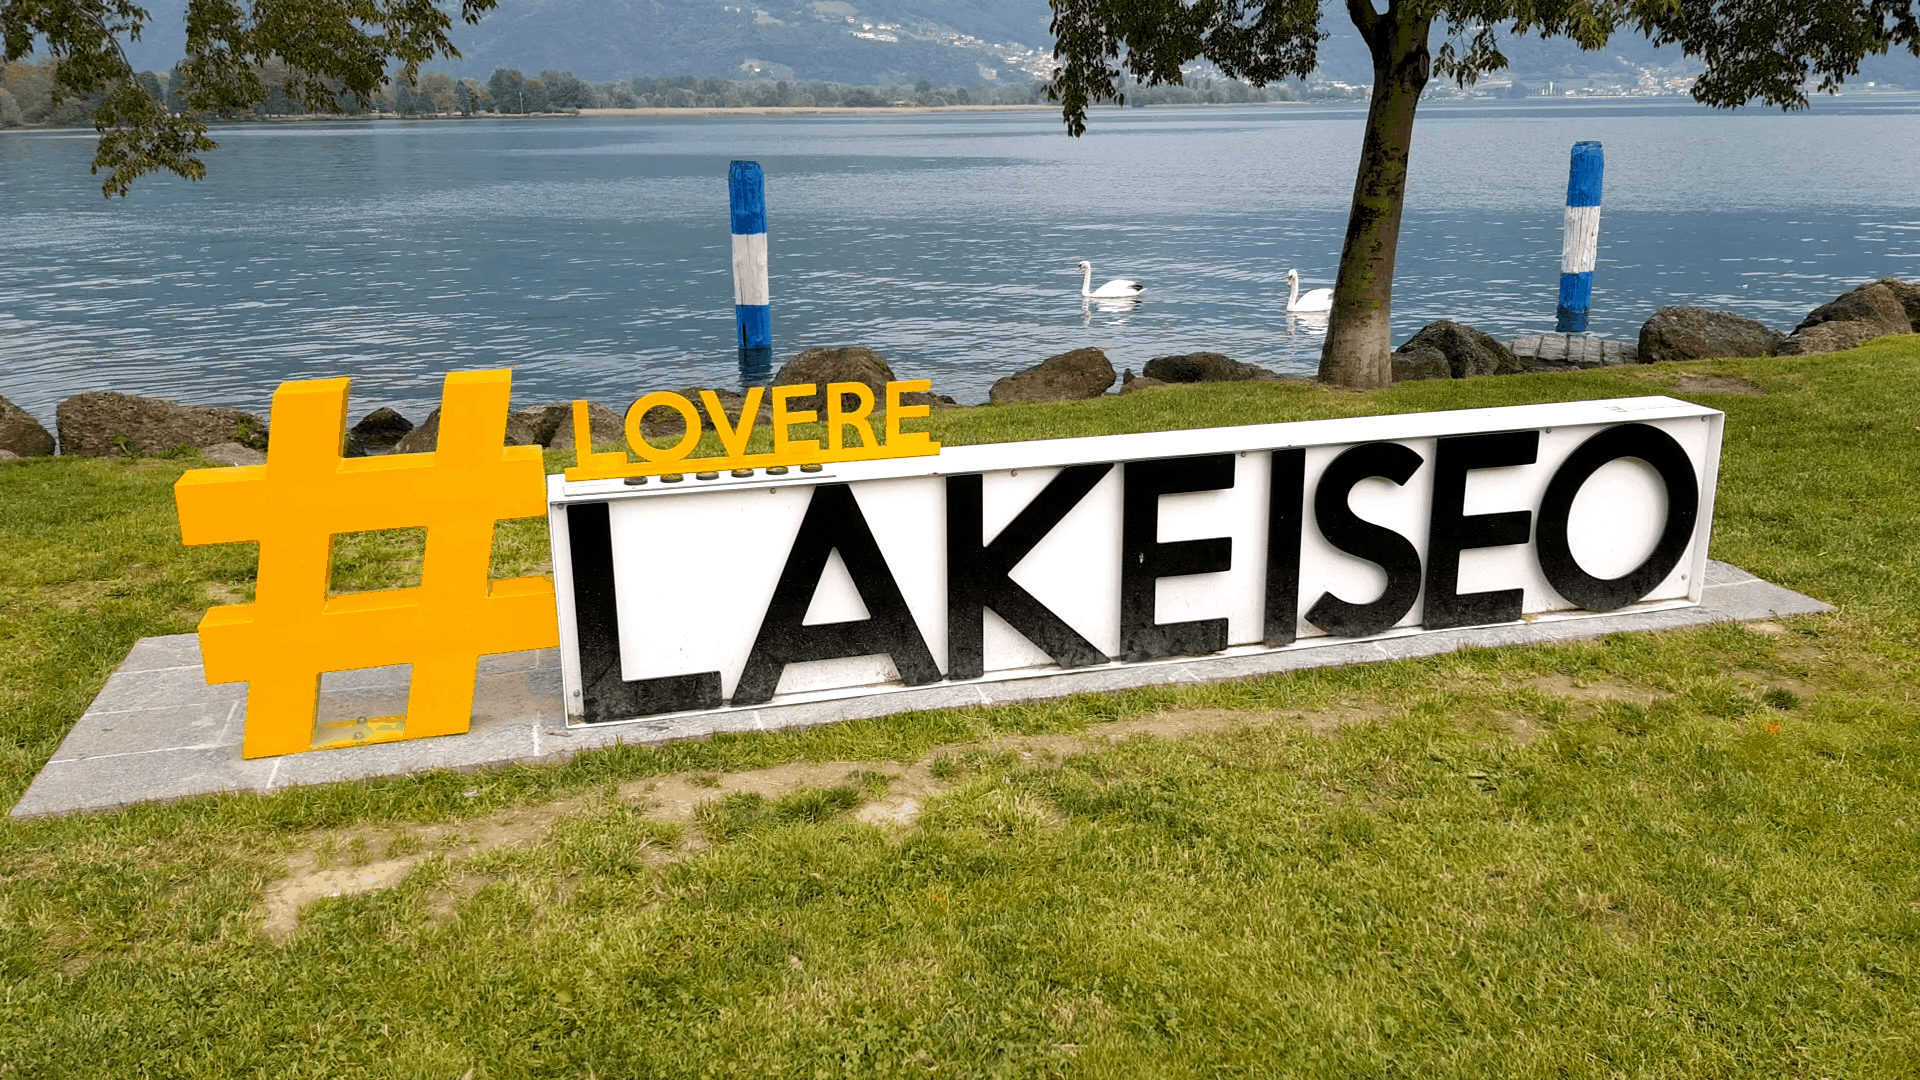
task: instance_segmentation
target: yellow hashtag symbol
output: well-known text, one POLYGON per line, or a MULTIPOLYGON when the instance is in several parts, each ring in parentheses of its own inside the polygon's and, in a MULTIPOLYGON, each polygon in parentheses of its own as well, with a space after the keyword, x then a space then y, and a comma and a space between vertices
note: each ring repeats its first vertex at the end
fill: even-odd
POLYGON ((255 603, 212 608, 198 626, 208 682, 249 682, 243 753, 251 759, 313 749, 320 677, 324 672, 412 664, 407 713, 400 723, 380 724, 370 742, 465 732, 470 722, 478 656, 558 645, 553 586, 541 577, 488 581, 495 522, 544 512, 544 474, 539 446, 503 447, 511 378, 509 370, 450 374, 445 380, 435 452, 343 459, 349 379, 285 382, 273 395, 270 448, 266 465, 190 471, 174 487, 183 540, 188 545, 259 541, 255 603), (337 534, 424 526, 427 537, 419 587, 328 597, 333 535, 337 534))

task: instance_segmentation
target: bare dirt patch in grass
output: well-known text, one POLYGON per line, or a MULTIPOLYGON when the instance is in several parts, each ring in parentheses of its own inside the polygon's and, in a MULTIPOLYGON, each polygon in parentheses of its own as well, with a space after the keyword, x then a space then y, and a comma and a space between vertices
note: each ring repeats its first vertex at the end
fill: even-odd
POLYGON ((1529 746, 1544 734, 1546 729, 1526 716, 1504 711, 1491 713, 1489 717, 1506 729, 1512 739, 1520 746, 1529 746))
MULTIPOLYGON (((982 750, 1014 754, 1027 766, 1047 766, 1133 738, 1191 739, 1277 723, 1296 725, 1316 735, 1387 718, 1401 708, 1386 702, 1344 699, 1321 709, 1283 712, 1208 708, 1162 710, 1145 716, 1091 725, 1083 733, 1000 736, 980 744, 942 745, 915 762, 844 761, 800 762, 729 773, 691 771, 626 782, 612 793, 618 801, 641 807, 646 817, 677 826, 696 822, 702 807, 738 794, 756 795, 770 801, 811 789, 853 785, 869 794, 848 816, 867 825, 911 828, 929 800, 946 792, 953 784, 934 775, 934 762, 957 753, 982 750)), ((286 875, 266 888, 264 929, 270 938, 284 942, 296 930, 301 908, 318 899, 368 893, 397 886, 428 857, 462 860, 497 850, 543 843, 558 823, 591 810, 604 796, 584 795, 459 822, 315 835, 286 862, 286 875)), ((1527 683, 1545 693, 1577 700, 1651 702, 1654 692, 1615 683, 1576 684, 1565 675, 1550 675, 1527 683)), ((443 918, 494 877, 458 870, 433 890, 431 906, 443 918)), ((709 845, 694 832, 676 846, 656 853, 662 862, 697 854, 709 845)), ((1517 738, 1526 741, 1539 732, 1523 719, 1502 717, 1517 738)))
POLYGON ((1817 692, 1817 688, 1802 680, 1769 672, 1764 672, 1742 669, 1731 669, 1726 675, 1757 697, 1765 697, 1771 692, 1786 691, 1795 699, 1804 700, 1812 698, 1817 692))
POLYGON ((1677 379, 1673 388, 1675 392, 1685 394, 1739 394, 1764 395, 1768 391, 1746 380, 1736 377, 1708 374, 1684 374, 1677 379))
POLYGON ((1112 742, 1143 735, 1161 738, 1191 738, 1283 721, 1300 725, 1315 733, 1325 733, 1356 724, 1380 721, 1399 711, 1399 706, 1377 701, 1343 700, 1323 708, 1307 711, 1268 712, 1221 709, 1185 709, 1165 710, 1142 717, 1091 726, 1084 736, 1073 737, 1083 744, 1096 740, 1112 742))
POLYGON ((831 761, 827 762, 796 762, 757 770, 720 774, 685 773, 630 782, 618 788, 621 799, 649 803, 649 816, 673 823, 691 822, 700 805, 738 793, 749 793, 772 799, 809 788, 841 785, 871 772, 890 779, 902 778, 916 766, 924 772, 924 762, 913 766, 882 762, 831 761))
POLYGON ((1614 702, 1643 705, 1650 705, 1663 696, 1654 690, 1611 680, 1578 681, 1564 674, 1554 673, 1528 679, 1522 684, 1548 695, 1582 703, 1597 703, 1614 702))
POLYGON ((278 941, 293 934, 301 907, 320 898, 366 893, 395 886, 422 861, 434 855, 458 859, 501 848, 534 843, 545 837, 555 823, 584 808, 585 796, 537 806, 511 810, 490 818, 347 835, 331 834, 315 838, 314 844, 287 859, 287 876, 268 886, 265 892, 265 932, 278 941), (412 848, 413 854, 370 861, 354 858, 351 852, 412 848), (334 852, 345 846, 347 866, 334 866, 334 852))
POLYGON ((207 594, 215 603, 225 605, 248 603, 250 599, 242 590, 236 589, 219 582, 208 582, 206 586, 207 594))
POLYGON ((1744 624, 1746 629, 1769 638, 1783 639, 1777 653, 1780 659, 1789 663, 1810 667, 1828 660, 1827 651, 1798 637, 1798 632, 1778 622, 1770 620, 1762 620, 1744 624))

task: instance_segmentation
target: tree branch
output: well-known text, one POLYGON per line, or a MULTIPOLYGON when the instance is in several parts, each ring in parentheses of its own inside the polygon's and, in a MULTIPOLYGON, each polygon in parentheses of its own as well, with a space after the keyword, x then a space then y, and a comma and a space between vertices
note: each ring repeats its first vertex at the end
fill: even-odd
MULTIPOLYGON (((401 78, 411 82, 426 59, 460 55, 446 34, 452 19, 431 0, 189 0, 186 11, 187 55, 179 68, 190 112, 248 110, 268 96, 259 72, 272 59, 287 64, 287 90, 311 109, 330 108, 343 91, 362 104, 390 80, 386 65, 398 60, 401 78)), ((149 16, 131 0, 0 0, 0 34, 8 63, 28 56, 41 41, 55 62, 55 97, 103 94, 91 117, 100 139, 92 170, 107 172, 103 195, 125 195, 136 178, 161 169, 194 181, 205 176, 205 165, 198 155, 217 147, 195 116, 175 116, 141 89, 121 46, 121 39, 137 40, 149 16)), ((460 18, 473 24, 496 0, 460 0, 460 18)))

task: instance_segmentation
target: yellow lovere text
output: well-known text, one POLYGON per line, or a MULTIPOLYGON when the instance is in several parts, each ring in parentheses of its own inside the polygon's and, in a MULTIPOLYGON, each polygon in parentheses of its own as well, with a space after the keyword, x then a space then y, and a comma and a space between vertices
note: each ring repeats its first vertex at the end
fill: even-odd
POLYGON ((902 404, 904 394, 930 391, 928 379, 887 382, 884 391, 883 439, 876 437, 873 414, 877 404, 872 388, 862 382, 830 382, 824 392, 825 417, 816 409, 793 409, 790 402, 819 394, 819 383, 747 388, 738 421, 731 423, 716 391, 700 390, 698 405, 680 392, 653 392, 636 400, 625 414, 627 444, 638 462, 622 451, 593 452, 587 402, 575 400, 573 416, 578 463, 565 472, 569 481, 649 476, 698 471, 743 470, 936 455, 941 446, 925 433, 901 431, 902 421, 929 416, 930 406, 902 404), (646 441, 641 430, 643 417, 661 407, 678 413, 685 427, 679 441, 662 448, 646 441), (746 448, 764 405, 769 411, 774 448, 768 453, 749 454, 746 448), (713 430, 725 453, 717 457, 689 458, 707 429, 713 430), (793 438, 793 427, 818 422, 826 423, 826 440, 793 438))

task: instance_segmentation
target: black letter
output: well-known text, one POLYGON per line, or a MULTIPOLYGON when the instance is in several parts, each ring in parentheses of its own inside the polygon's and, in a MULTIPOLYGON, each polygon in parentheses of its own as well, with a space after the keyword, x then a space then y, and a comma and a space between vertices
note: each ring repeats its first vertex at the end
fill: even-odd
POLYGON ((1524 590, 1518 588, 1461 595, 1457 592, 1460 554, 1463 549, 1525 544, 1531 533, 1531 514, 1527 510, 1465 516, 1464 499, 1467 474, 1474 470, 1534 464, 1537 455, 1538 431, 1451 436, 1438 439, 1434 488, 1431 505, 1423 625, 1431 630, 1514 621, 1521 617, 1524 590))
POLYGON ((786 664, 880 654, 889 655, 905 685, 920 685, 940 680, 940 673, 849 487, 843 483, 816 487, 730 703, 737 706, 770 701, 786 664), (828 624, 802 625, 827 561, 833 551, 838 550, 869 614, 868 619, 828 624))
POLYGON ((1549 483, 1539 511, 1536 545, 1539 564, 1550 584, 1566 599, 1592 611, 1612 611, 1640 600, 1673 570, 1691 539, 1699 503, 1698 478, 1685 450, 1667 433, 1650 425, 1635 423, 1612 427, 1592 436, 1570 454, 1549 483), (1664 485, 1668 502, 1666 522, 1652 552, 1638 567, 1615 579, 1597 579, 1580 568, 1572 554, 1567 531, 1572 503, 1585 482, 1604 465, 1624 457, 1638 458, 1656 470, 1664 485))
POLYGON ((1295 641, 1297 628, 1300 554, 1305 451, 1301 447, 1271 451, 1265 596, 1264 643, 1270 646, 1286 645, 1295 641))
POLYGON ((1326 468, 1316 488, 1314 508, 1320 532, 1334 548, 1379 565, 1386 573, 1387 583, 1379 598, 1366 604, 1349 603, 1326 591, 1305 615, 1309 622, 1332 635, 1355 637, 1371 636, 1392 626, 1409 611, 1420 593, 1421 564, 1418 552, 1404 536, 1355 516, 1349 505, 1350 489, 1361 480, 1379 476, 1402 486, 1422 464, 1422 458, 1408 447, 1395 443, 1369 443, 1348 448, 1326 468))
POLYGON ((715 671, 627 681, 623 680, 608 504, 602 503, 570 505, 567 510, 572 586, 582 686, 581 716, 585 722, 611 721, 674 712, 721 707, 721 672, 715 671))
POLYGON ((1160 625, 1154 621, 1156 584, 1158 578, 1225 571, 1231 568, 1231 537, 1158 543, 1159 500, 1163 495, 1232 488, 1234 480, 1234 458, 1230 453, 1207 456, 1128 463, 1124 470, 1121 606, 1122 657, 1130 663, 1174 655, 1199 655, 1225 649, 1229 621, 1223 618, 1160 625))
POLYGON ((1064 467, 991 543, 982 545, 982 478, 978 473, 947 478, 947 519, 949 679, 977 678, 983 674, 984 609, 989 608, 1064 668, 1107 663, 1110 659, 1009 577, 1011 570, 1056 526, 1113 467, 1109 464, 1064 467))

